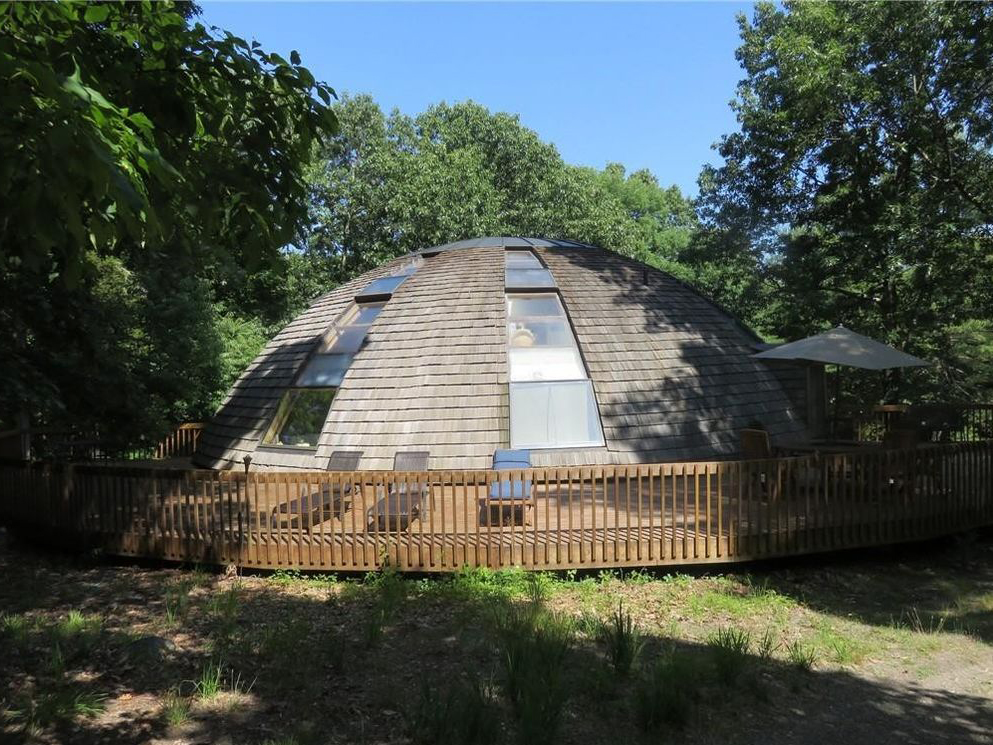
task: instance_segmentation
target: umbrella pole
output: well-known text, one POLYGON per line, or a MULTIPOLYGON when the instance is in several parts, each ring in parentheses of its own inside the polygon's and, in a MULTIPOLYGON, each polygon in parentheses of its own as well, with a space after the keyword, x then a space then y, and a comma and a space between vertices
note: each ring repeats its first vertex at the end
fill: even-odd
POLYGON ((835 373, 833 417, 831 437, 837 438, 839 419, 839 406, 841 389, 840 366, 836 365, 834 367, 835 373))

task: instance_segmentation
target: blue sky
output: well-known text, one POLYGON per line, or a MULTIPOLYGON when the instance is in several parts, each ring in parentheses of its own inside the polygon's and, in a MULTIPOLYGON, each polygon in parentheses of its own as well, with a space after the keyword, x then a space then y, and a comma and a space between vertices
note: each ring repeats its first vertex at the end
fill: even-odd
POLYGON ((720 159, 710 146, 737 125, 727 104, 742 73, 733 55, 738 43, 735 14, 750 11, 750 3, 484 4, 202 2, 204 21, 263 44, 265 49, 283 54, 298 50, 310 71, 340 92, 370 93, 384 109, 416 114, 435 102, 472 99, 494 110, 515 113, 544 140, 555 144, 567 162, 600 167, 613 160, 630 169, 648 167, 663 184, 677 183, 687 194, 696 194, 696 179, 703 164, 720 159))

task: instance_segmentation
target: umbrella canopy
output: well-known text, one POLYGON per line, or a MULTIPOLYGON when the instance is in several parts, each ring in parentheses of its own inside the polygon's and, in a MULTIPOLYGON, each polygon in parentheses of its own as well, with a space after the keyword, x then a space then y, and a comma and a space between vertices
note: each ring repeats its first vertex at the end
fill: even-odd
POLYGON ((800 340, 781 345, 754 355, 757 359, 784 360, 797 360, 853 367, 872 370, 883 370, 893 368, 926 366, 931 363, 854 332, 841 325, 831 330, 800 340))

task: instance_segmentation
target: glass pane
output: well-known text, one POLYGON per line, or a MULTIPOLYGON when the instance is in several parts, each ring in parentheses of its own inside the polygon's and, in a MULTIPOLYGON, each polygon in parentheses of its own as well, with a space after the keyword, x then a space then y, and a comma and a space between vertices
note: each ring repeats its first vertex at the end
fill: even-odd
POLYGON ((553 294, 545 295, 508 295, 508 317, 512 319, 524 317, 534 317, 565 316, 564 311, 557 297, 553 294))
POLYGON ((335 390, 321 389, 323 390, 290 390, 284 395, 272 425, 263 440, 263 444, 313 448, 317 445, 335 395, 335 390))
POLYGON ((555 283, 550 273, 547 269, 515 269, 508 267, 506 271, 506 286, 518 288, 535 287, 556 287, 555 283))
POLYGON ((402 264, 399 268, 395 270, 395 274, 405 276, 409 276, 414 274, 423 262, 423 259, 419 256, 411 258, 402 264))
POLYGON ((542 448, 596 446, 604 444, 600 423, 591 384, 587 381, 560 383, 510 384, 510 406, 511 448, 542 448))
POLYGON ((385 305, 374 303, 372 304, 361 304, 357 306, 357 312, 354 317, 350 318, 348 324, 371 324, 378 316, 382 311, 385 305))
POLYGON ((296 385, 302 387, 335 387, 339 386, 353 358, 352 354, 317 354, 311 358, 297 380, 296 385))
POLYGON ((506 265, 507 269, 523 269, 530 268, 541 269, 543 267, 536 255, 529 251, 506 251, 506 265))
POLYGON ((405 280, 407 276, 392 276, 375 280, 371 282, 360 292, 355 297, 360 297, 376 295, 385 295, 392 294, 405 280))
POLYGON ((342 353, 353 354, 359 351, 363 343, 369 327, 366 325, 349 325, 342 328, 338 331, 337 335, 333 337, 320 348, 319 353, 323 354, 330 353, 342 353))
POLYGON ((559 348, 513 348, 509 350, 511 381, 541 381, 580 380, 586 378, 584 366, 577 350, 573 347, 559 348))
POLYGON ((550 346, 565 347, 574 346, 574 340, 571 328, 565 320, 543 319, 529 319, 508 322, 508 341, 511 347, 523 347, 550 346))

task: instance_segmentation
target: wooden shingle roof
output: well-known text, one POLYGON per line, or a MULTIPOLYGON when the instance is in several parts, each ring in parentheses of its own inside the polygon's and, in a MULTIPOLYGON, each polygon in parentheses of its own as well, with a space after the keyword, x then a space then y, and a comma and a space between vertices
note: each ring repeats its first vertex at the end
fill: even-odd
POLYGON ((599 407, 606 445, 597 449, 533 451, 534 465, 651 462, 709 458, 735 454, 740 429, 758 420, 775 436, 804 432, 804 425, 774 372, 751 356, 757 337, 726 313, 674 277, 612 252, 572 242, 514 238, 475 239, 426 250, 423 264, 393 295, 371 328, 365 345, 356 356, 333 403, 316 452, 259 446, 282 393, 316 342, 370 280, 390 274, 403 260, 392 261, 322 296, 272 340, 239 379, 203 434, 197 463, 210 467, 240 467, 243 455, 251 455, 253 467, 324 469, 333 450, 361 450, 361 469, 390 469, 396 450, 430 450, 432 469, 489 468, 494 449, 509 447, 508 375, 504 281, 504 246, 531 246, 554 276, 588 368, 599 407))

